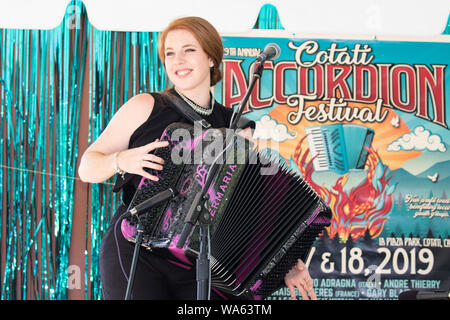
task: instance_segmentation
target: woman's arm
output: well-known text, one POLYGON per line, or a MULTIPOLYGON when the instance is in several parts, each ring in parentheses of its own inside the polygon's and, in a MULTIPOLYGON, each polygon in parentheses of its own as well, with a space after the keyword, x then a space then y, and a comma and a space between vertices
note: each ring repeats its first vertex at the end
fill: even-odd
POLYGON ((162 164, 162 159, 147 153, 159 147, 166 146, 167 142, 153 142, 138 148, 128 149, 129 140, 134 131, 146 121, 152 112, 154 103, 154 98, 148 94, 139 94, 127 101, 115 114, 105 129, 93 144, 91 144, 82 156, 78 170, 79 175, 82 181, 94 183, 102 182, 108 179, 116 173, 115 165, 126 172, 139 174, 153 180, 157 179, 142 169, 145 167, 160 170, 162 167, 156 163, 162 164))

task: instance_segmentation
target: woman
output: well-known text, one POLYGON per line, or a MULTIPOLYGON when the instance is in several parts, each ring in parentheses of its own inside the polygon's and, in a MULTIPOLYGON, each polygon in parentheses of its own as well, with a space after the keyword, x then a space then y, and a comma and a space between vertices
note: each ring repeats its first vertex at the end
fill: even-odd
MULTIPOLYGON (((171 108, 163 93, 148 93, 135 95, 119 109, 101 135, 84 153, 79 168, 80 178, 85 182, 97 183, 105 181, 116 173, 120 173, 114 191, 123 190, 123 203, 114 216, 103 238, 100 253, 100 270, 104 299, 124 299, 134 246, 120 235, 114 237, 114 227, 120 215, 125 212, 142 177, 157 181, 158 177, 148 173, 145 168, 162 170, 164 163, 162 159, 152 154, 155 149, 167 146, 167 142, 162 142, 158 140, 165 128, 173 122, 188 122, 188 120, 171 108)), ((161 33, 159 55, 174 88, 169 90, 171 94, 177 94, 214 127, 228 127, 233 111, 217 103, 211 95, 211 87, 221 80, 222 76, 219 68, 223 58, 223 47, 220 35, 210 23, 203 19, 195 17, 188 17, 175 20, 161 33)), ((192 266, 182 265, 166 248, 151 251, 141 250, 134 280, 133 299, 196 299, 196 282, 195 271, 192 266)), ((285 281, 291 292, 291 297, 295 299, 295 286, 305 299, 316 298, 312 286, 312 280, 303 262, 299 260, 298 264, 286 275, 285 281)), ((210 299, 221 299, 225 296, 216 290, 212 290, 210 299)))

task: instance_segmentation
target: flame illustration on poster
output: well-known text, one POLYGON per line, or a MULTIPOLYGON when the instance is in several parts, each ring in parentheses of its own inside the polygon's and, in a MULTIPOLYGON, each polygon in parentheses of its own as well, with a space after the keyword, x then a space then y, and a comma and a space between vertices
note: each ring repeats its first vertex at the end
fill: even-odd
POLYGON ((302 153, 301 146, 295 153, 294 160, 300 169, 303 177, 314 189, 331 207, 333 214, 333 218, 331 224, 327 229, 328 233, 331 238, 337 236, 342 240, 346 242, 350 236, 353 240, 358 240, 368 232, 371 237, 376 237, 380 234, 387 219, 387 215, 392 207, 393 199, 392 193, 394 189, 389 183, 390 178, 387 167, 383 165, 379 156, 374 149, 368 149, 368 154, 367 163, 364 170, 367 174, 366 179, 359 185, 352 188, 348 193, 344 191, 344 187, 348 179, 348 173, 338 179, 333 187, 329 190, 315 183, 311 177, 313 172, 312 162, 305 162, 309 152, 302 153))

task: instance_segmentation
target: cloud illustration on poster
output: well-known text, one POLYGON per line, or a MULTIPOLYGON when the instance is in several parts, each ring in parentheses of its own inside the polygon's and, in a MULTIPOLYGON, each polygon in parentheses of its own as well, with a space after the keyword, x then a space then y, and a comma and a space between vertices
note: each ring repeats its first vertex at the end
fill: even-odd
POLYGON ((442 141, 440 136, 433 134, 422 126, 418 126, 412 132, 405 134, 395 141, 390 144, 387 148, 388 151, 393 151, 393 152, 402 150, 407 151, 415 150, 420 151, 428 150, 429 151, 436 151, 445 152, 446 148, 442 141))
POLYGON ((292 135, 288 130, 287 125, 277 123, 277 121, 273 119, 268 115, 263 115, 258 122, 257 120, 255 130, 253 136, 254 139, 265 140, 273 140, 277 142, 282 142, 296 138, 298 132, 294 132, 292 135))

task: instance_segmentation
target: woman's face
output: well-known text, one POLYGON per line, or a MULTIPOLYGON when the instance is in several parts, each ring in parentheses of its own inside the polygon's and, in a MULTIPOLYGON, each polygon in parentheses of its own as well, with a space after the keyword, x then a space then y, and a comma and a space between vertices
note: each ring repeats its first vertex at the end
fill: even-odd
POLYGON ((179 89, 187 91, 202 87, 210 88, 210 66, 212 66, 212 61, 203 50, 196 38, 188 31, 180 29, 170 31, 167 35, 165 42, 165 67, 169 78, 175 86, 179 89))

